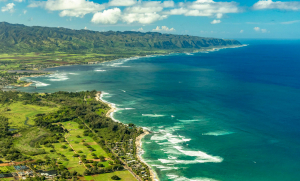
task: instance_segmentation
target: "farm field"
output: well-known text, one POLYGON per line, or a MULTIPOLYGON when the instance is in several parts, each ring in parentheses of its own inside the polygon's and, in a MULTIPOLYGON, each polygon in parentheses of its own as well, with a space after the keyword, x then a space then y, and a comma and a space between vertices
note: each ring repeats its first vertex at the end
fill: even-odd
POLYGON ((120 177, 121 179, 121 181, 132 181, 136 180, 132 174, 128 171, 127 170, 125 171, 118 171, 111 173, 107 173, 99 175, 90 176, 86 176, 84 177, 86 181, 114 181, 110 178, 115 175, 116 175, 120 177))
POLYGON ((26 126, 32 125, 30 126, 34 125, 34 123, 33 119, 36 114, 39 114, 52 112, 58 110, 58 108, 55 108, 43 106, 33 105, 29 104, 25 105, 24 106, 22 102, 15 102, 17 103, 13 103, 8 106, 6 106, 0 105, 0 114, 8 118, 9 118, 10 127, 13 128, 28 127, 26 126), (9 110, 11 111, 7 111, 7 108, 11 109, 9 110))

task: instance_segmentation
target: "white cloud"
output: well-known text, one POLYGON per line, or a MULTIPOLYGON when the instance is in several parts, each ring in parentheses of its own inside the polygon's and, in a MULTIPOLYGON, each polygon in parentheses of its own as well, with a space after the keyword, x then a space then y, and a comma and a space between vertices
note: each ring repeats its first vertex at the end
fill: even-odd
POLYGON ((260 28, 258 27, 254 27, 255 32, 256 31, 260 31, 260 28))
POLYGON ((143 24, 149 24, 154 22, 160 20, 167 18, 167 16, 165 15, 160 15, 155 12, 153 13, 143 13, 145 14, 139 13, 131 13, 125 14, 122 16, 122 20, 127 23, 130 24, 134 22, 137 22, 143 24))
POLYGON ((137 0, 110 0, 108 4, 110 6, 131 6, 137 3, 137 0))
POLYGON ((141 27, 142 28, 140 28, 136 31, 140 31, 140 32, 145 30, 141 27))
POLYGON ((180 8, 173 9, 166 12, 164 13, 171 15, 175 15, 196 16, 206 16, 211 17, 222 18, 224 14, 231 13, 236 13, 241 12, 241 10, 238 6, 238 3, 234 2, 216 2, 212 0, 197 0, 193 2, 178 3, 180 8))
POLYGON ((212 21, 211 24, 216 24, 221 23, 221 20, 216 20, 216 19, 212 21))
POLYGON ((85 27, 84 30, 87 30, 89 28, 85 27))
POLYGON ((8 12, 13 13, 14 12, 14 8, 15 4, 13 3, 8 3, 6 6, 2 7, 1 11, 4 12, 8 12))
POLYGON ((146 13, 161 12, 163 9, 163 7, 159 6, 132 6, 134 7, 129 7, 125 9, 125 12, 132 13, 146 13))
POLYGON ((175 3, 172 1, 164 1, 163 4, 164 7, 167 8, 174 7, 175 3))
POLYGON ((266 30, 268 29, 262 29, 259 27, 254 27, 254 30, 257 32, 268 33, 271 32, 266 30))
POLYGON ((268 31, 265 29, 261 29, 261 30, 262 33, 266 33, 268 31))
POLYGON ((161 26, 161 29, 158 25, 155 30, 154 28, 152 31, 157 31, 164 32, 168 32, 177 31, 173 28, 169 28, 166 26, 161 26))
POLYGON ((240 30, 240 33, 243 33, 244 31, 245 30, 240 30))
POLYGON ((290 24, 299 23, 300 21, 300 20, 295 20, 293 21, 282 22, 279 24, 290 24))
POLYGON ((169 16, 167 15, 162 14, 163 9, 166 7, 170 7, 174 5, 174 1, 167 1, 163 2, 159 1, 139 1, 138 4, 134 5, 135 6, 125 8, 122 17, 123 22, 125 22, 129 24, 135 22, 143 24, 149 24, 159 20, 163 20, 169 16))
POLYGON ((93 1, 85 0, 49 0, 45 1, 39 1, 31 2, 28 7, 41 7, 47 10, 52 11, 61 11, 59 15, 62 17, 67 16, 82 17, 87 14, 91 13, 95 13, 99 11, 101 11, 105 9, 105 5, 92 2, 93 1))
POLYGON ((112 9, 104 10, 103 12, 99 12, 95 13, 91 21, 92 22, 96 24, 100 24, 98 23, 105 24, 116 24, 119 20, 121 16, 121 10, 119 8, 116 8, 112 9))
POLYGON ((254 4, 252 8, 255 10, 270 9, 288 10, 293 10, 295 11, 300 10, 300 2, 294 1, 287 1, 283 2, 281 1, 263 0, 259 0, 258 2, 254 4))
POLYGON ((26 14, 27 12, 27 10, 25 10, 24 9, 23 14, 26 14))
POLYGON ((13 0, 16 2, 20 2, 18 3, 25 2, 25 0, 24 0, 13 0))

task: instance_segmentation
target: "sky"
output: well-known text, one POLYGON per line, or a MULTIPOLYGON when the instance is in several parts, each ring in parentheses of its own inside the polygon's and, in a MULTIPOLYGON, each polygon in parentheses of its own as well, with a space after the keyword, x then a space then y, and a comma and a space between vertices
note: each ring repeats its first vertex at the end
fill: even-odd
POLYGON ((30 26, 64 27, 72 29, 86 29, 96 31, 127 31, 156 32, 176 34, 184 34, 207 37, 227 38, 280 39, 300 39, 300 1, 252 0, 237 0, 233 1, 211 0, 167 0, 163 1, 151 0, 0 0, 0 21, 17 24, 24 24, 30 26))

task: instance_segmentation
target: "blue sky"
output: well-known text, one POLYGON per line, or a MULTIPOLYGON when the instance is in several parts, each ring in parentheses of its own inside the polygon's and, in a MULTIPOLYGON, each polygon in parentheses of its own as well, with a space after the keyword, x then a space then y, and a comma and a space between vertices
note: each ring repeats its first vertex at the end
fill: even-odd
POLYGON ((34 0, 0 0, 0 21, 5 21, 11 23, 17 23, 32 26, 64 27, 74 29, 86 29, 98 31, 106 31, 110 30, 119 31, 125 31, 130 30, 146 32, 149 31, 156 31, 164 33, 185 34, 209 37, 228 38, 255 38, 278 39, 300 39, 300 1, 252 0, 221 1, 217 0, 168 0, 164 1, 134 0, 34 0))

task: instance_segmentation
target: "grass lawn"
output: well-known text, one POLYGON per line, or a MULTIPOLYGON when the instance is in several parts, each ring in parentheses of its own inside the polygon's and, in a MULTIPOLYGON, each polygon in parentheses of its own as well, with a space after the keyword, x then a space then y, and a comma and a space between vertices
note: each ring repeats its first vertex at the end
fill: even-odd
POLYGON ((12 177, 8 178, 1 178, 1 181, 14 181, 14 178, 12 177))
POLYGON ((52 112, 58 110, 58 108, 45 107, 34 105, 23 105, 22 102, 16 102, 18 103, 13 103, 7 106, 0 105, 0 114, 8 118, 12 128, 18 128, 30 125, 34 125, 34 123, 33 119, 36 114, 47 113, 52 112), (6 108, 10 108, 10 111, 6 111, 6 108))
POLYGON ((15 171, 14 167, 12 166, 2 166, 4 167, 0 167, 0 173, 10 173, 15 171))
POLYGON ((93 181, 91 180, 98 181, 114 181, 110 178, 114 175, 116 175, 120 177, 121 179, 121 181, 136 181, 135 177, 128 171, 127 170, 125 171, 118 171, 111 173, 102 174, 93 176, 86 176, 84 177, 86 181, 93 181))
POLYGON ((81 155, 83 154, 87 156, 87 159, 93 159, 92 155, 91 154, 93 153, 97 155, 98 156, 102 155, 100 156, 108 157, 107 153, 90 137, 88 136, 83 136, 83 134, 84 130, 78 128, 78 123, 69 121, 70 122, 66 122, 62 123, 65 128, 69 130, 69 134, 67 134, 67 138, 68 140, 71 144, 76 152, 77 152, 80 150, 84 153, 78 153, 81 155), (88 144, 96 150, 96 151, 91 152, 87 147, 83 145, 83 143, 87 143, 88 144), (77 135, 81 136, 79 137, 81 138, 77 138, 77 135), (84 142, 81 141, 84 140, 84 142))
MULTIPOLYGON (((84 130, 78 128, 78 123, 70 121, 69 122, 65 122, 61 123, 64 127, 65 128, 69 130, 69 133, 65 134, 67 135, 67 140, 70 142, 74 149, 79 155, 86 155, 88 160, 89 159, 93 159, 92 155, 90 154, 94 153, 98 156, 103 155, 101 156, 108 157, 107 153, 90 137, 88 136, 83 136, 83 134, 84 130), (87 143, 97 151, 90 152, 87 147, 82 144, 87 143), (79 149, 80 150, 84 153, 78 153, 79 149), (79 134, 80 138, 75 137, 79 134), (85 140, 85 142, 82 142, 82 140, 85 140)), ((74 151, 70 151, 70 145, 66 142, 62 142, 60 143, 54 143, 53 145, 56 152, 50 152, 53 148, 42 147, 46 152, 46 154, 37 155, 32 157, 34 159, 43 159, 46 155, 50 157, 51 158, 57 158, 59 162, 71 171, 77 170, 76 171, 81 174, 85 171, 85 167, 81 164, 80 166, 79 162, 79 158, 72 156, 75 154, 74 151), (67 148, 61 148, 64 144, 67 148), (66 157, 64 157, 60 155, 64 155, 66 157), (64 160, 67 159, 68 161, 64 160)), ((109 166, 108 162, 101 162, 105 167, 109 166)))

